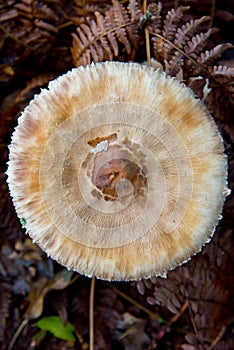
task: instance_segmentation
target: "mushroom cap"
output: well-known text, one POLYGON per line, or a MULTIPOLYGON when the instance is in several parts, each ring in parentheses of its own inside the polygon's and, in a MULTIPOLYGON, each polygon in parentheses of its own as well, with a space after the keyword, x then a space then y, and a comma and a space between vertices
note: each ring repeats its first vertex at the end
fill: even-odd
POLYGON ((134 63, 107 62, 74 69, 51 82, 48 89, 43 89, 30 103, 20 117, 12 138, 9 165, 7 173, 10 192, 19 218, 23 218, 24 225, 31 238, 50 256, 66 267, 85 275, 107 280, 137 280, 154 276, 163 276, 169 270, 184 262, 201 249, 202 245, 209 241, 221 216, 222 207, 228 193, 227 184, 227 162, 221 137, 213 120, 201 102, 197 100, 190 89, 162 72, 134 63))

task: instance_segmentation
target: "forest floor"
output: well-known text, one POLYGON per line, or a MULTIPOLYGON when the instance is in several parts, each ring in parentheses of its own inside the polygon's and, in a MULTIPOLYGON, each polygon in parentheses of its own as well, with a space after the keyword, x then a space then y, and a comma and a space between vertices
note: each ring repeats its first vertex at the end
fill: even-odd
MULTIPOLYGON (((58 350, 89 349, 89 341, 90 279, 68 271, 46 256, 31 240, 25 233, 16 215, 8 190, 5 173, 7 169, 8 151, 12 133, 20 113, 41 87, 45 87, 49 81, 74 67, 74 57, 71 52, 72 42, 72 33, 76 33, 76 27, 85 22, 87 16, 94 17, 94 11, 99 11, 103 14, 111 1, 56 1, 25 1, 3 0, 0 4, 0 99, 1 103, 0 118, 0 220, 0 349, 4 350, 12 348, 19 350, 31 349, 58 350), (20 326, 20 331, 14 343, 10 343, 20 326)), ((94 337, 95 349, 117 349, 134 350, 143 349, 178 350, 229 350, 234 349, 234 264, 233 234, 234 198, 232 193, 225 202, 222 219, 211 242, 187 263, 168 273, 168 278, 155 278, 140 282, 112 283, 96 280, 94 303, 94 337)), ((194 1, 163 1, 163 13, 179 5, 192 5, 183 20, 205 16, 212 16, 209 25, 221 29, 211 38, 216 45, 223 43, 234 43, 234 7, 232 1, 192 0, 194 1)), ((224 96, 217 93, 207 103, 224 139, 225 150, 229 160, 229 188, 234 190, 234 98, 233 93, 224 96)), ((139 62, 146 60, 146 52, 144 48, 140 51, 128 54, 120 50, 115 60, 135 60, 139 62)), ((234 67, 234 51, 230 49, 220 60, 230 67, 234 67)))

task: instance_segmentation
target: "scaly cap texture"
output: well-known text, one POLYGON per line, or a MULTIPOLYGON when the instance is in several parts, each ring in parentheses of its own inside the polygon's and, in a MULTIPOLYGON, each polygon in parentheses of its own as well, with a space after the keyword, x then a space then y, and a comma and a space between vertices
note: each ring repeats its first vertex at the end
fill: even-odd
POLYGON ((8 171, 8 184, 18 216, 23 219, 25 228, 34 241, 51 257, 67 267, 85 275, 108 280, 137 280, 154 276, 160 276, 184 262, 201 249, 202 245, 209 241, 220 218, 224 201, 228 192, 226 184, 227 164, 220 135, 214 122, 200 101, 196 99, 191 91, 182 84, 160 72, 147 67, 129 63, 107 62, 75 69, 51 82, 48 89, 42 90, 23 112, 12 138, 8 171))

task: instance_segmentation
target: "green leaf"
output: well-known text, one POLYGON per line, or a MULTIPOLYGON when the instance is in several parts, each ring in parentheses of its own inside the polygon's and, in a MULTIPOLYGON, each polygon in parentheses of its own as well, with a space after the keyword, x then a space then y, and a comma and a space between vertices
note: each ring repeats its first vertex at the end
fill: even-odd
POLYGON ((74 326, 69 322, 68 322, 64 325, 61 320, 58 316, 48 316, 50 317, 45 317, 39 320, 36 324, 41 330, 45 330, 50 332, 56 337, 60 339, 67 340, 75 341, 74 330, 74 326))

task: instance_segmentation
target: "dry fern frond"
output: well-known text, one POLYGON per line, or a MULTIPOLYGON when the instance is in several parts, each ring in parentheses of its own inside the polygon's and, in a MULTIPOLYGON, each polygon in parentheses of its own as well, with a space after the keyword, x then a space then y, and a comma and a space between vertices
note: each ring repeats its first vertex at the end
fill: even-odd
POLYGON ((124 48, 127 55, 130 55, 132 47, 135 47, 138 39, 138 24, 140 13, 136 0, 130 0, 129 5, 127 9, 116 0, 112 0, 112 7, 106 12, 104 17, 100 12, 95 12, 96 20, 88 18, 87 20, 87 24, 82 24, 77 29, 77 34, 73 34, 73 45, 71 50, 75 66, 86 65, 92 62, 96 62, 106 60, 111 60, 119 55, 120 50, 120 46, 124 48))
POLYGON ((183 317, 191 320, 186 322, 192 327, 187 329, 187 335, 185 335, 185 343, 196 346, 187 349, 201 350, 208 349, 217 337, 217 349, 222 349, 219 346, 221 338, 219 339, 220 332, 228 326, 233 314, 233 296, 230 292, 230 288, 233 284, 233 278, 231 273, 233 264, 232 253, 232 230, 228 230, 223 234, 216 234, 209 246, 205 247, 202 253, 190 262, 169 273, 167 279, 161 278, 155 278, 148 280, 144 280, 136 283, 138 291, 147 298, 148 303, 155 306, 160 314, 162 311, 162 307, 174 314, 178 313, 182 305, 187 301, 189 306, 183 317))
POLYGON ((229 67, 220 65, 218 66, 214 66, 212 69, 212 74, 224 76, 228 78, 228 79, 231 78, 233 79, 234 77, 234 67, 229 67))
POLYGON ((207 68, 214 64, 215 60, 222 55, 223 52, 232 47, 232 44, 222 44, 217 46, 209 51, 203 52, 211 35, 218 30, 214 28, 209 29, 207 32, 201 32, 200 27, 204 22, 209 20, 209 17, 204 16, 199 19, 188 22, 182 25, 180 25, 184 12, 190 8, 181 6, 168 12, 168 13, 161 29, 156 32, 153 32, 153 25, 149 25, 149 30, 152 35, 154 58, 160 62, 164 67, 167 73, 173 76, 177 75, 178 72, 183 71, 185 79, 191 76, 195 76, 201 74, 208 73, 207 68))
POLYGON ((89 16, 97 11, 101 13, 104 13, 107 9, 110 4, 111 4, 111 0, 103 1, 99 1, 91 0, 87 1, 81 0, 74 0, 74 4, 73 7, 75 11, 78 16, 86 17, 89 16))
MULTIPOLYGON (((211 78, 209 86, 210 90, 209 94, 205 97, 205 102, 211 114, 218 120, 233 121, 234 99, 234 67, 219 66, 208 67, 211 78)), ((226 125, 224 131, 227 137, 233 139, 232 143, 234 142, 231 130, 232 124, 229 126, 226 125)))
POLYGON ((86 0, 88 1, 80 0, 74 0, 73 9, 75 13, 75 15, 73 14, 71 18, 72 22, 76 25, 74 26, 80 26, 81 24, 86 22, 85 18, 90 17, 94 18, 95 11, 96 12, 98 12, 104 15, 106 11, 107 11, 111 4, 111 0, 104 1, 86 0))
POLYGON ((218 58, 223 54, 223 52, 230 48, 232 48, 232 45, 227 43, 223 44, 221 44, 208 51, 202 52, 201 53, 200 57, 197 58, 199 63, 203 65, 202 66, 206 68, 209 66, 218 58))
POLYGON ((211 28, 205 32, 201 32, 201 26, 211 18, 204 16, 195 20, 191 19, 188 23, 183 24, 182 19, 189 6, 181 6, 176 9, 169 10, 162 22, 161 4, 150 3, 145 14, 141 13, 137 0, 130 0, 127 8, 122 5, 118 0, 112 0, 112 6, 108 8, 104 15, 97 11, 95 13, 95 19, 91 18, 87 18, 86 23, 81 24, 77 29, 77 33, 73 35, 73 45, 71 50, 75 66, 84 65, 94 62, 106 60, 113 60, 116 56, 120 60, 128 60, 133 51, 140 43, 139 37, 143 35, 142 27, 146 28, 151 35, 151 40, 153 44, 153 51, 155 60, 161 64, 168 75, 179 76, 186 82, 189 77, 202 75, 209 78, 210 76, 208 69, 224 51, 233 46, 230 44, 222 44, 204 52, 207 46, 207 42, 212 34, 216 32, 217 28, 211 28), (150 5, 158 10, 152 15, 150 11, 150 5))
MULTIPOLYGON (((194 35, 198 30, 199 26, 204 22, 208 21, 209 19, 209 17, 208 16, 204 16, 200 18, 195 20, 191 20, 185 24, 180 28, 178 28, 175 34, 175 38, 174 43, 177 47, 182 48, 187 43, 190 38, 194 37, 194 35)), ((212 32, 216 31, 215 27, 214 29, 213 27, 212 32)), ((206 34, 207 38, 209 37, 207 32, 206 34)), ((211 35, 211 32, 208 34, 211 35)))
POLYGON ((207 41, 211 35, 218 31, 219 30, 215 28, 211 28, 206 32, 204 32, 197 34, 190 39, 192 40, 190 40, 185 43, 184 44, 184 49, 187 54, 194 58, 196 58, 202 51, 205 47, 207 43, 207 41))
POLYGON ((233 90, 234 90, 233 86, 234 84, 234 67, 220 66, 215 66, 210 69, 210 73, 212 77, 215 77, 215 80, 221 83, 222 84, 226 84, 230 87, 232 92, 234 92, 233 90))
MULTIPOLYGON (((165 39, 169 41, 173 41, 175 37, 176 32, 179 22, 180 22, 184 12, 190 8, 181 6, 176 9, 173 9, 169 11, 164 22, 162 30, 162 35, 165 39)), ((171 46, 166 43, 168 42, 164 41, 163 42, 163 52, 165 57, 170 49, 171 51, 171 46)))
POLYGON ((39 47, 43 46, 49 40, 47 39, 57 34, 58 30, 57 26, 59 22, 59 17, 56 11, 55 2, 47 5, 41 1, 36 0, 34 1, 12 1, 8 6, 7 4, 1 8, 0 17, 0 30, 4 33, 5 37, 11 39, 20 46, 27 47, 28 50, 35 50, 39 47))

